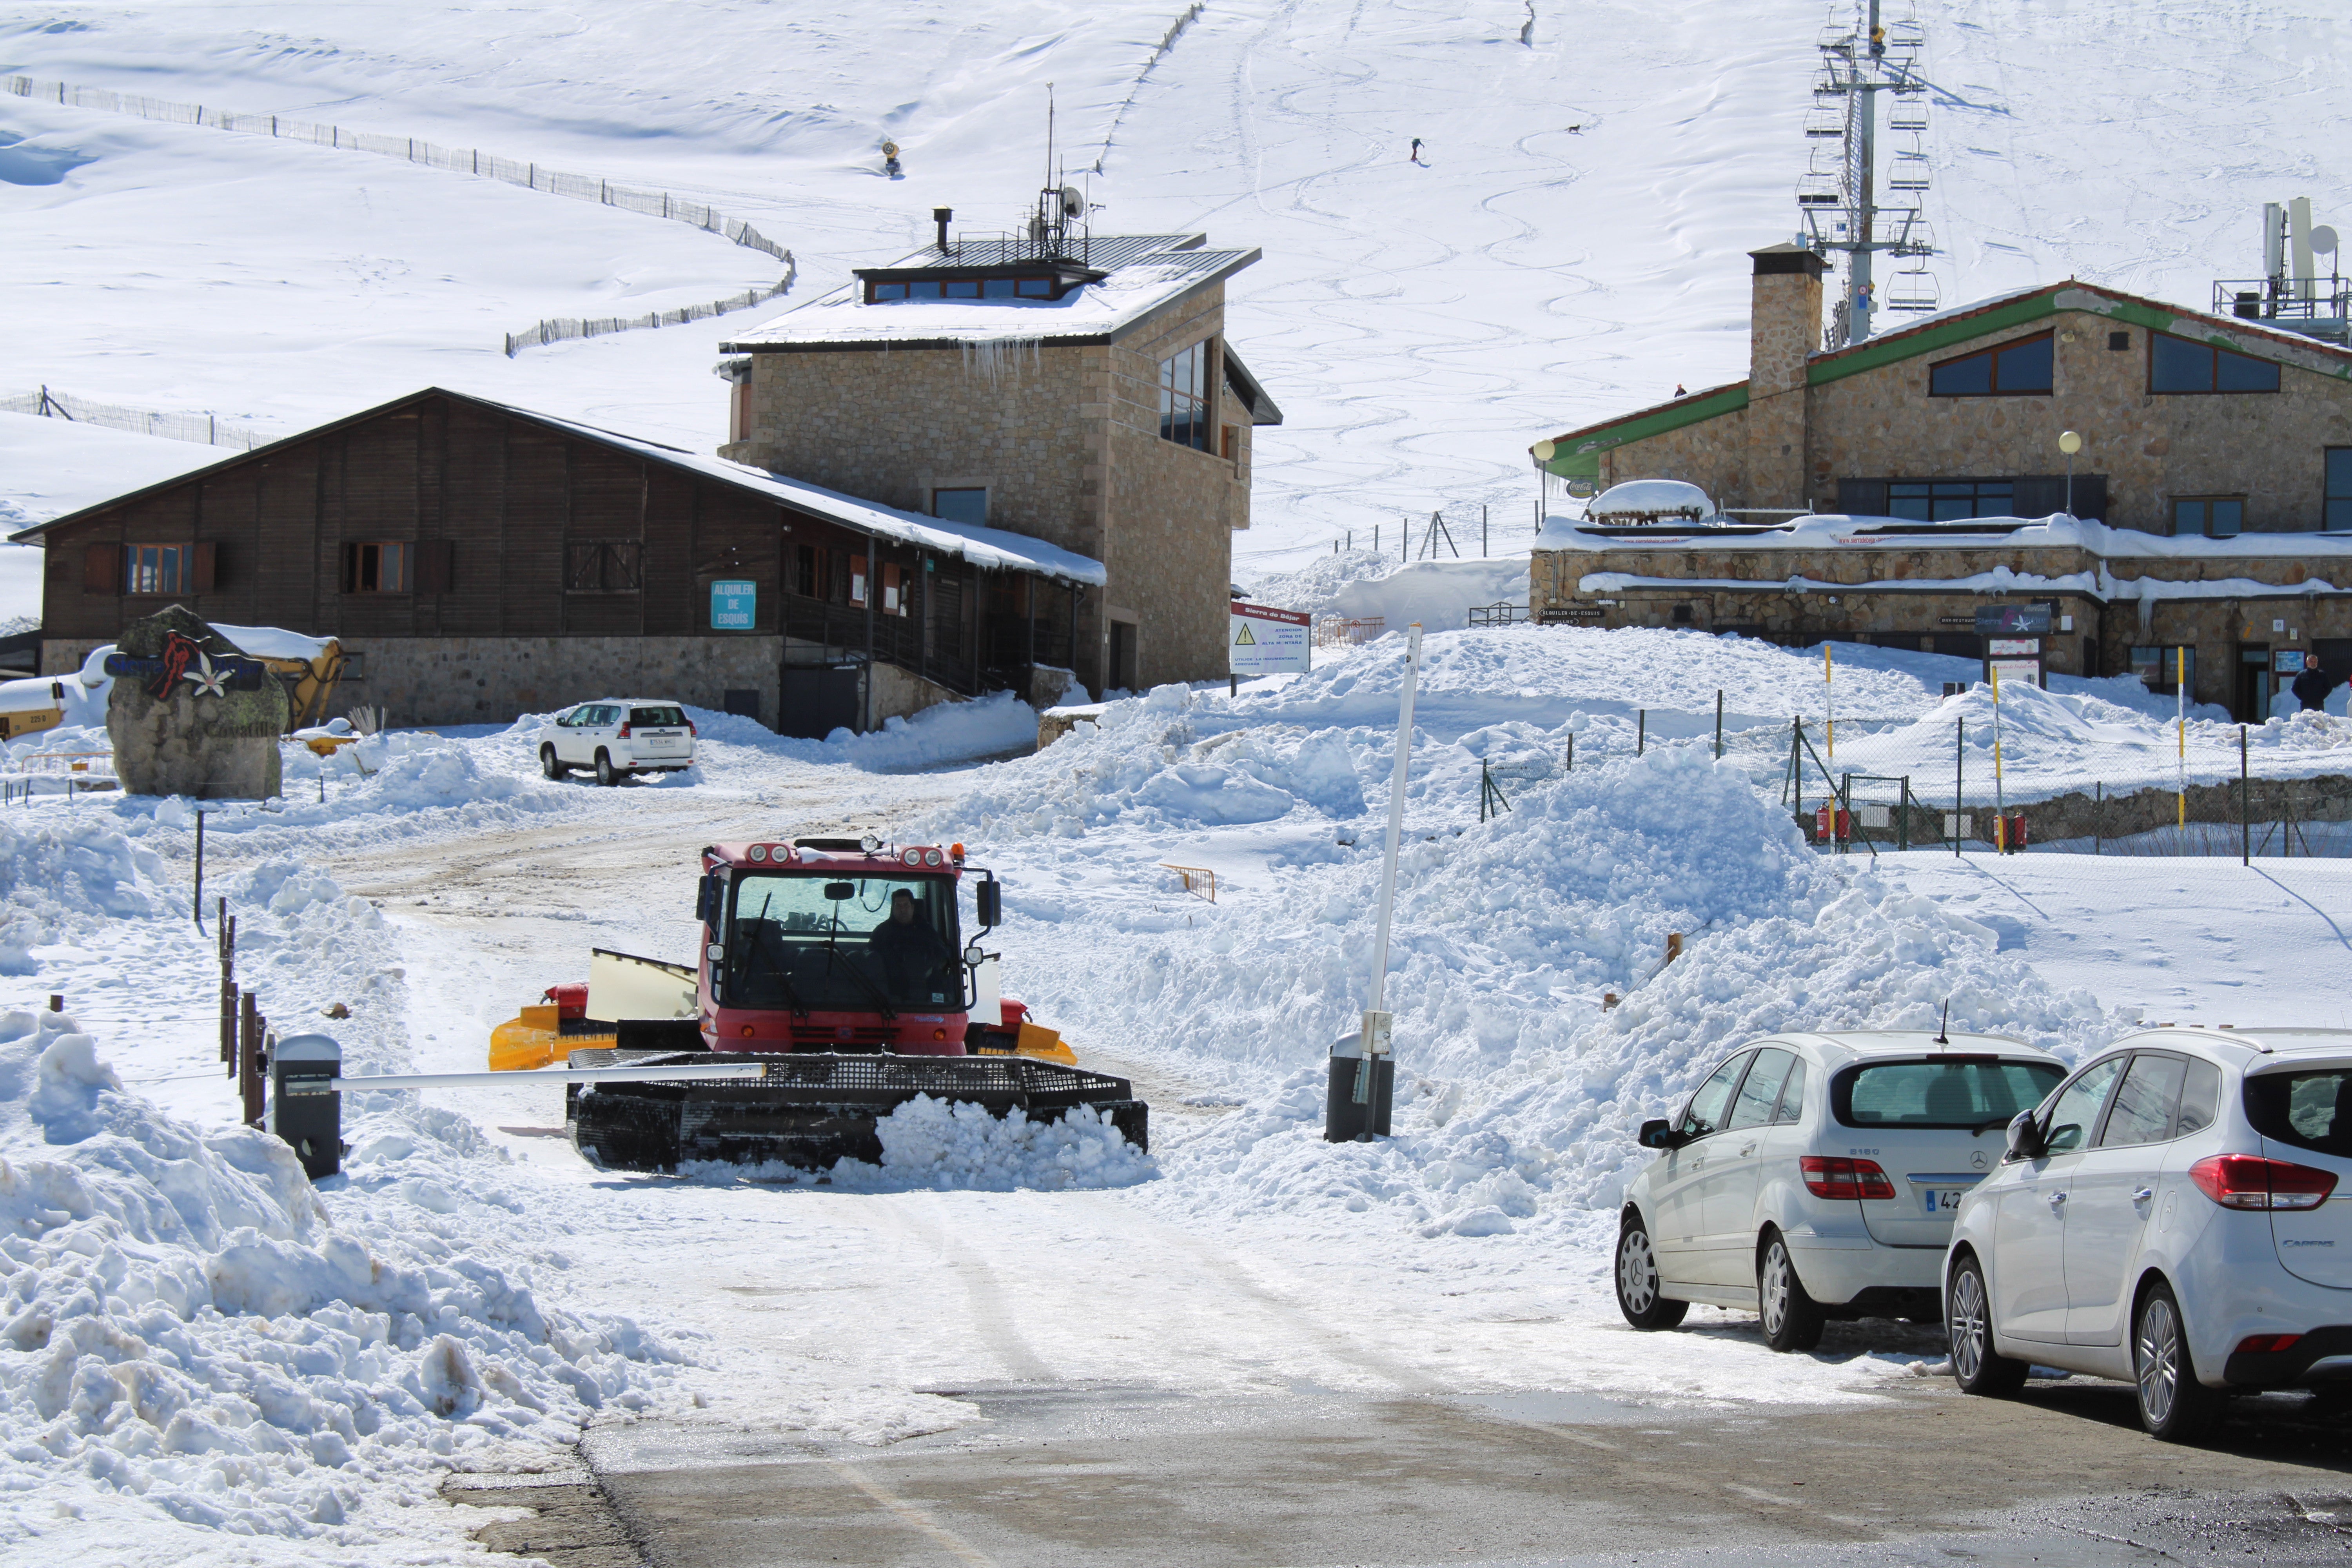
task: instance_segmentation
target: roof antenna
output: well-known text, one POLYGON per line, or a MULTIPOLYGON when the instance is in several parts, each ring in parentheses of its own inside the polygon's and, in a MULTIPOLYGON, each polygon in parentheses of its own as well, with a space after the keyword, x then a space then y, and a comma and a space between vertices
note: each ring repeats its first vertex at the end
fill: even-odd
POLYGON ((1948 1026, 1949 1000, 1948 995, 1943 1005, 1942 1018, 1939 1026, 1939 1032, 1935 1041, 1940 1046, 1948 1046, 1948 1026))

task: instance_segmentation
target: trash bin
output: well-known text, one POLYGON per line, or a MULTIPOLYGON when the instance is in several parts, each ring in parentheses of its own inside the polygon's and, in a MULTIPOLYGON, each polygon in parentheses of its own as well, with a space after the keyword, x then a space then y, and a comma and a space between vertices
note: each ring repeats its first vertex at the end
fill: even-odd
POLYGON ((264 1127, 295 1149, 306 1173, 314 1182, 339 1173, 341 1154, 340 1092, 328 1087, 341 1072, 341 1048, 336 1039, 322 1034, 304 1034, 278 1039, 269 1056, 270 1091, 264 1127))
POLYGON ((1327 1142, 1350 1142, 1390 1134, 1393 1090, 1394 1058, 1385 1054, 1371 1058, 1367 1074, 1360 1033, 1350 1033, 1333 1044, 1329 1061, 1325 1137, 1327 1142))

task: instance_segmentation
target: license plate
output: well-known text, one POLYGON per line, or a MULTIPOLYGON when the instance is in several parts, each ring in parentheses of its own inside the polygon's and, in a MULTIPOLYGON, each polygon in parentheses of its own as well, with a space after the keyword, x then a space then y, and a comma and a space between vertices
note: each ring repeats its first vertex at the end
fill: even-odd
POLYGON ((1925 1214, 1932 1218, 1955 1215, 1969 1188, 1930 1188, 1921 1191, 1925 1214))

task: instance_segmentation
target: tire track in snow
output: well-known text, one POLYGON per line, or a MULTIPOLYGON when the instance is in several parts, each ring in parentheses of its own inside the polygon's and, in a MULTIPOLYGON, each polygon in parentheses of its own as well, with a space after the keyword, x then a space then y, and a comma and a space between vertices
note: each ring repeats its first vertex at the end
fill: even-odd
POLYGON ((958 1240, 934 1213, 939 1205, 936 1196, 880 1199, 887 1215, 939 1254, 957 1277, 971 1307, 969 1321, 990 1352, 1000 1362, 1013 1380, 1024 1383, 1056 1382, 1056 1373, 1016 1327, 994 1268, 958 1240))

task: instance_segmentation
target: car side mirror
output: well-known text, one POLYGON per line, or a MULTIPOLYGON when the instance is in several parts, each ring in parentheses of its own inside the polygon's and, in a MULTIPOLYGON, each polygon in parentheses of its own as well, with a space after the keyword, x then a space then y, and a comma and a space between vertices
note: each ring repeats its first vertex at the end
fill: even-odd
POLYGON ((717 872, 704 876, 699 884, 696 912, 698 920, 707 926, 715 926, 723 898, 724 877, 717 872))
POLYGON ((1002 884, 991 879, 981 881, 974 889, 977 920, 982 926, 992 928, 1002 923, 1002 884))
POLYGON ((2032 1110, 2019 1113, 2009 1124, 2007 1131, 2008 1158, 2017 1161, 2039 1159, 2047 1152, 2046 1144, 2032 1110))
POLYGON ((1675 1131, 1670 1122, 1663 1119, 1652 1119, 1642 1123, 1636 1140, 1642 1147, 1655 1150, 1669 1150, 1680 1147, 1685 1140, 1675 1131))

